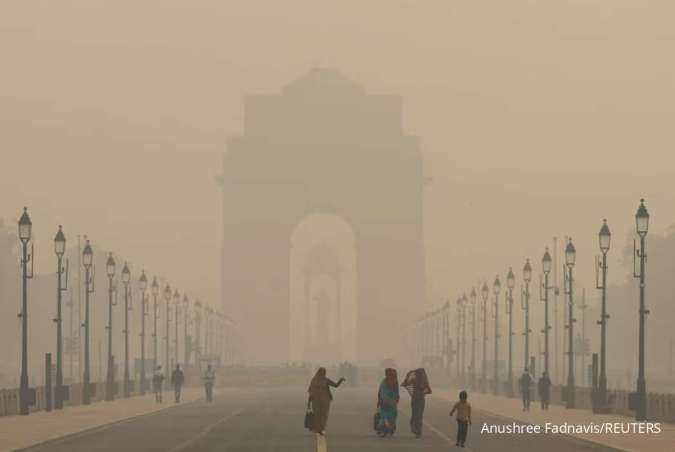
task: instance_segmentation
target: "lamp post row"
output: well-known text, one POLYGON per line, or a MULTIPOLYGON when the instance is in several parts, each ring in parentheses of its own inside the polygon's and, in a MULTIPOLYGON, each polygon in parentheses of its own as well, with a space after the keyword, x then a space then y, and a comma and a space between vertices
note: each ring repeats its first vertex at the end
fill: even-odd
MULTIPOLYGON (((642 198, 635 217, 639 246, 634 244, 634 277, 639 280, 638 375, 635 392, 630 395, 637 420, 646 421, 645 330, 645 316, 649 314, 645 300, 646 253, 645 249, 650 217, 642 198)), ((594 410, 601 412, 607 411, 607 323, 610 316, 607 312, 607 254, 610 248, 611 233, 605 218, 598 234, 601 257, 596 257, 596 288, 601 291, 601 314, 597 323, 600 327, 600 353, 597 389, 594 393, 594 410)), ((564 397, 567 408, 575 408, 574 329, 574 283, 573 270, 576 263, 576 248, 569 237, 565 249, 564 274, 564 293, 568 309, 567 320, 567 381, 564 390, 564 397)), ((549 321, 549 292, 556 287, 550 286, 549 277, 554 263, 547 247, 541 260, 543 282, 540 276, 539 291, 540 299, 544 304, 544 326, 541 332, 544 337, 544 364, 543 373, 548 377, 550 356, 549 333, 552 328, 549 321)), ((530 283, 532 279, 532 267, 528 258, 522 270, 524 286, 521 290, 521 309, 524 314, 524 366, 527 370, 530 357, 530 283)), ((507 393, 513 393, 513 327, 512 323, 513 309, 513 290, 515 286, 515 275, 510 267, 507 276, 507 288, 506 301, 509 329, 509 347, 507 377, 507 393)), ((493 391, 496 395, 500 392, 499 371, 499 298, 501 284, 497 275, 493 284, 494 301, 491 312, 495 322, 494 331, 493 391)), ((463 354, 462 349, 466 334, 464 309, 469 302, 465 295, 457 300, 457 321, 456 374, 459 381, 465 385, 463 354)), ((483 390, 487 390, 487 304, 490 292, 486 282, 481 287, 482 303, 480 315, 483 324, 482 355, 480 386, 483 390)), ((472 387, 478 384, 475 380, 476 306, 477 297, 476 290, 472 288, 470 299, 472 310, 472 329, 469 383, 472 387)), ((418 336, 422 341, 421 351, 424 357, 431 351, 422 336, 430 332, 421 325, 418 336)), ((432 320, 441 310, 425 315, 421 322, 432 320)), ((431 335, 437 334, 432 328, 431 335)))
MULTIPOLYGON (((28 369, 28 280, 33 278, 34 248, 32 238, 32 221, 25 207, 18 223, 18 237, 21 243, 22 294, 20 314, 22 342, 19 399, 19 413, 27 416, 30 412, 30 406, 35 403, 35 389, 29 386, 28 369)), ((56 358, 54 404, 55 409, 62 409, 68 393, 63 380, 63 292, 68 290, 69 259, 64 259, 66 251, 66 237, 60 224, 54 239, 54 251, 57 258, 56 316, 53 320, 56 325, 56 358)), ((90 370, 90 297, 95 291, 95 268, 91 243, 87 240, 83 249, 81 263, 85 271, 85 295, 84 318, 80 326, 84 331, 84 360, 82 372, 82 404, 90 404, 93 393, 90 370)), ((117 305, 117 288, 114 279, 116 272, 116 262, 111 252, 106 262, 106 274, 109 280, 108 291, 108 323, 106 327, 108 335, 107 366, 105 400, 113 400, 116 391, 114 383, 115 367, 112 349, 113 306, 117 305)), ((124 303, 125 315, 123 332, 124 338, 124 371, 123 394, 126 398, 132 393, 129 364, 129 314, 133 309, 133 295, 130 289, 131 273, 126 262, 121 272, 121 280, 124 286, 124 303)), ((193 345, 189 336, 189 298, 184 294, 182 301, 183 308, 185 361, 189 361, 190 352, 194 351, 196 363, 201 360, 201 304, 198 300, 194 303, 196 332, 193 345)), ((143 270, 137 285, 141 293, 141 322, 140 344, 141 364, 139 393, 144 394, 146 390, 145 345, 145 318, 149 312, 146 294, 148 283, 147 277, 143 270)), ((153 296, 153 364, 157 367, 157 322, 159 315, 157 300, 159 289, 158 281, 154 278, 150 289, 153 296)), ((211 315, 217 316, 221 329, 233 324, 225 316, 207 306, 206 321, 211 321, 211 315)), ((167 298, 166 359, 168 370, 169 318, 169 306, 167 298)), ((179 362, 178 321, 175 323, 175 360, 179 362)), ((176 321, 179 310, 179 297, 177 289, 174 294, 176 321)), ((224 336, 219 336, 218 341, 219 347, 224 347, 224 336)), ((214 342, 208 335, 214 332, 206 332, 205 343, 214 342)), ((167 284, 166 289, 171 297, 170 289, 167 284)), ((224 354, 219 348, 217 353, 224 354)))

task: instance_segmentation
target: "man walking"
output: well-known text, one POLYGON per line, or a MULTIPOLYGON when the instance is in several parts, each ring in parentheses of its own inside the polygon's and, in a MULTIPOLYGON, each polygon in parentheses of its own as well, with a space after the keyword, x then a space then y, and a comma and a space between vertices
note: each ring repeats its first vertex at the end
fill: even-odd
POLYGON ((548 410, 550 397, 550 393, 551 381, 548 376, 547 372, 543 372, 542 376, 538 382, 538 390, 541 402, 541 408, 544 410, 548 410))
POLYGON ((162 389, 164 377, 163 373, 160 366, 158 365, 152 378, 152 385, 155 396, 156 403, 162 403, 162 389))
POLYGON ((174 388, 175 396, 175 403, 179 403, 180 401, 181 390, 184 383, 184 375, 178 364, 177 364, 175 369, 172 373, 171 378, 171 383, 174 388))
POLYGON ((212 368, 211 364, 209 364, 203 378, 206 394, 206 399, 209 403, 213 401, 213 388, 215 381, 215 373, 212 368))
POLYGON ((523 408, 524 411, 529 411, 530 407, 531 397, 531 387, 533 383, 533 379, 529 372, 528 368, 525 368, 523 373, 519 380, 519 384, 522 396, 523 408))

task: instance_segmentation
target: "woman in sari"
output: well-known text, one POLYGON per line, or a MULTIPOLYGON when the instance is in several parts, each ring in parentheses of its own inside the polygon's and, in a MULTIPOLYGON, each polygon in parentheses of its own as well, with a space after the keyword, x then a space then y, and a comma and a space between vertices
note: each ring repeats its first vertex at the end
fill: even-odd
POLYGON ((311 404, 313 416, 313 424, 311 431, 323 435, 326 426, 330 408, 330 404, 333 398, 329 387, 339 387, 345 378, 340 378, 337 383, 326 377, 326 368, 319 368, 312 379, 308 390, 309 396, 309 403, 311 404))
POLYGON ((393 435, 396 429, 397 411, 397 405, 399 401, 399 392, 397 374, 395 369, 389 368, 385 370, 385 377, 380 385, 378 393, 378 403, 379 423, 377 431, 378 435, 384 437, 388 435, 393 435))
POLYGON ((422 436, 423 416, 425 405, 425 396, 431 392, 427 375, 423 368, 419 368, 408 373, 402 384, 411 396, 411 414, 410 427, 413 434, 418 438, 422 436))

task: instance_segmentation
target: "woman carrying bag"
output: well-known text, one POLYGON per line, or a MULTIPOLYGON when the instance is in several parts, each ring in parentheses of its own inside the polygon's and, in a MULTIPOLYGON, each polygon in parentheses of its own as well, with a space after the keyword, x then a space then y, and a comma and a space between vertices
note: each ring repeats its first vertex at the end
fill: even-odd
POLYGON ((333 398, 329 387, 339 387, 346 379, 340 378, 337 383, 326 377, 326 368, 319 368, 315 375, 312 379, 308 391, 309 395, 308 406, 308 410, 305 417, 305 423, 310 422, 311 426, 309 429, 315 433, 323 435, 326 427, 331 402, 333 398))

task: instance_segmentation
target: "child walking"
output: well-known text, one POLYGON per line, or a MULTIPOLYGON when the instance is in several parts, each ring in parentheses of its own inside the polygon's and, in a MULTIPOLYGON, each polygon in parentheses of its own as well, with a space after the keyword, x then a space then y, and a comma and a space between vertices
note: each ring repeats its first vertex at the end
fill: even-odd
POLYGON ((471 406, 467 400, 468 396, 466 391, 460 391, 459 396, 460 401, 456 402, 449 414, 451 418, 456 411, 456 418, 458 426, 457 433, 457 439, 456 446, 460 447, 464 447, 468 431, 468 426, 471 425, 471 406))

